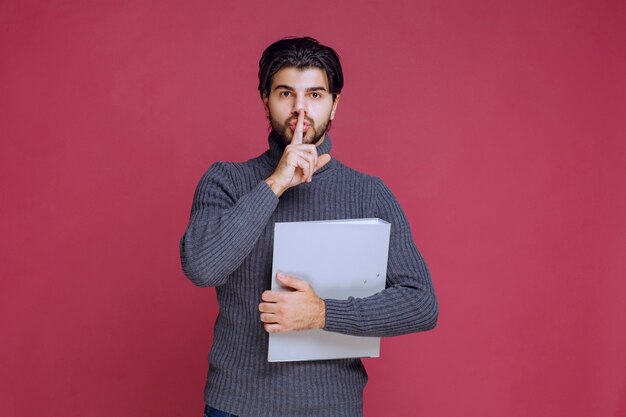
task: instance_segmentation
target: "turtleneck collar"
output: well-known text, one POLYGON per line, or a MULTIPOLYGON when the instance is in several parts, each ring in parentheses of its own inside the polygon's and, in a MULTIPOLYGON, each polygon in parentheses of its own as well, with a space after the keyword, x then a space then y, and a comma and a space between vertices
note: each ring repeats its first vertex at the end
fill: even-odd
MULTIPOLYGON (((269 156, 269 161, 272 166, 276 167, 283 153, 286 146, 280 138, 271 131, 268 137, 269 149, 266 154, 269 156)), ((331 138, 326 134, 322 143, 317 148, 318 155, 330 153, 332 146, 331 138)), ((323 167, 316 171, 316 174, 326 170, 332 165, 334 165, 334 159, 331 159, 331 161, 323 167)))

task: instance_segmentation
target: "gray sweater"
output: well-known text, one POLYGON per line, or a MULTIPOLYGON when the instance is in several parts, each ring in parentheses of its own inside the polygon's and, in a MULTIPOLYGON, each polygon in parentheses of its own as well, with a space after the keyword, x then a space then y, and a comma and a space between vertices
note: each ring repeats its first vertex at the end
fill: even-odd
MULTIPOLYGON (((368 375, 359 359, 273 363, 267 361, 268 336, 259 318, 258 306, 262 291, 270 289, 274 222, 284 222, 379 217, 391 223, 391 230, 386 290, 370 297, 341 300, 326 299, 325 330, 352 335, 371 336, 392 336, 432 329, 437 322, 438 308, 427 266, 414 244, 405 215, 393 195, 380 179, 357 172, 334 159, 315 173, 311 182, 288 189, 279 200, 264 181, 274 170, 285 148, 274 135, 269 134, 269 151, 244 163, 214 163, 205 174, 196 188, 189 224, 180 242, 182 269, 191 281, 198 286, 215 286, 219 308, 209 360, 209 369, 204 395, 206 404, 243 417, 317 417, 324 415, 339 417, 362 416, 362 394, 368 375)), ((318 154, 330 153, 332 140, 327 136, 318 149, 318 154)), ((316 256, 315 247, 307 247, 303 236, 303 249, 316 256)))

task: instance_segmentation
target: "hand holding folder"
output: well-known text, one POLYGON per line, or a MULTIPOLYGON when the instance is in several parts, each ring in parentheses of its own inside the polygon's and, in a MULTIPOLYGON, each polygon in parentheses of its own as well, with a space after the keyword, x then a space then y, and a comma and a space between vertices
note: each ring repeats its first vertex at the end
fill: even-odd
POLYGON ((276 277, 285 290, 279 290, 265 291, 262 295, 262 302, 259 306, 260 317, 267 332, 272 333, 283 331, 296 331, 312 329, 323 329, 325 321, 325 307, 324 302, 316 293, 308 282, 278 271, 276 277))
MULTIPOLYGON (((282 286, 275 276, 279 272, 283 272, 308 282, 318 296, 324 299, 346 299, 350 297, 366 297, 383 290, 385 286, 390 229, 391 224, 379 219, 357 219, 349 220, 279 223, 275 225, 272 290, 280 290, 282 286), (301 243, 303 235, 312 239, 306 247, 302 247, 301 243)), ((268 357, 269 362, 282 361, 331 359, 359 357, 379 357, 380 338, 351 336, 322 330, 307 330, 296 332, 270 333, 268 357)))

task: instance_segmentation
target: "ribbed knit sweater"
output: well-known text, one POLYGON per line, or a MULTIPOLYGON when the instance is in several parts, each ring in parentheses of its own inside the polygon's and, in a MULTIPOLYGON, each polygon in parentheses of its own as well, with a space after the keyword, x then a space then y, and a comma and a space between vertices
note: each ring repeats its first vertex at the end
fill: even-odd
MULTIPOLYGON (((362 417, 362 394, 368 375, 359 359, 268 363, 268 336, 259 317, 258 307, 263 291, 270 289, 274 222, 285 222, 379 217, 391 223, 391 229, 386 289, 370 297, 342 300, 326 299, 325 330, 352 335, 371 336, 392 336, 432 329, 437 321, 438 307, 427 266, 414 243, 407 220, 396 199, 380 179, 360 173, 333 159, 313 175, 313 181, 286 190, 279 199, 263 181, 272 174, 285 149, 279 138, 270 133, 268 152, 242 163, 218 162, 212 165, 199 182, 194 197, 189 224, 180 242, 182 269, 191 281, 198 286, 215 286, 220 312, 215 323, 213 343, 209 356, 209 369, 204 396, 207 405, 244 417, 362 417)), ((319 155, 331 152, 331 140, 327 135, 317 151, 319 155)), ((301 248, 315 258, 315 247, 307 247, 307 238, 303 235, 301 248)))

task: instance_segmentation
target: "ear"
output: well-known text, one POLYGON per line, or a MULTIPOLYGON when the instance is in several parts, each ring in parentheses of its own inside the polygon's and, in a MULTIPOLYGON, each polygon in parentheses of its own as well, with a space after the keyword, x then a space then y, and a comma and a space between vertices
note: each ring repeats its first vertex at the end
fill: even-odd
POLYGON ((262 102, 263 100, 264 106, 265 116, 268 117, 270 115, 268 102, 269 102, 268 96, 264 94, 262 97, 262 102))
POLYGON ((337 94, 334 99, 332 107, 330 116, 330 120, 333 120, 335 116, 336 110, 339 102, 340 96, 340 94, 337 94))

